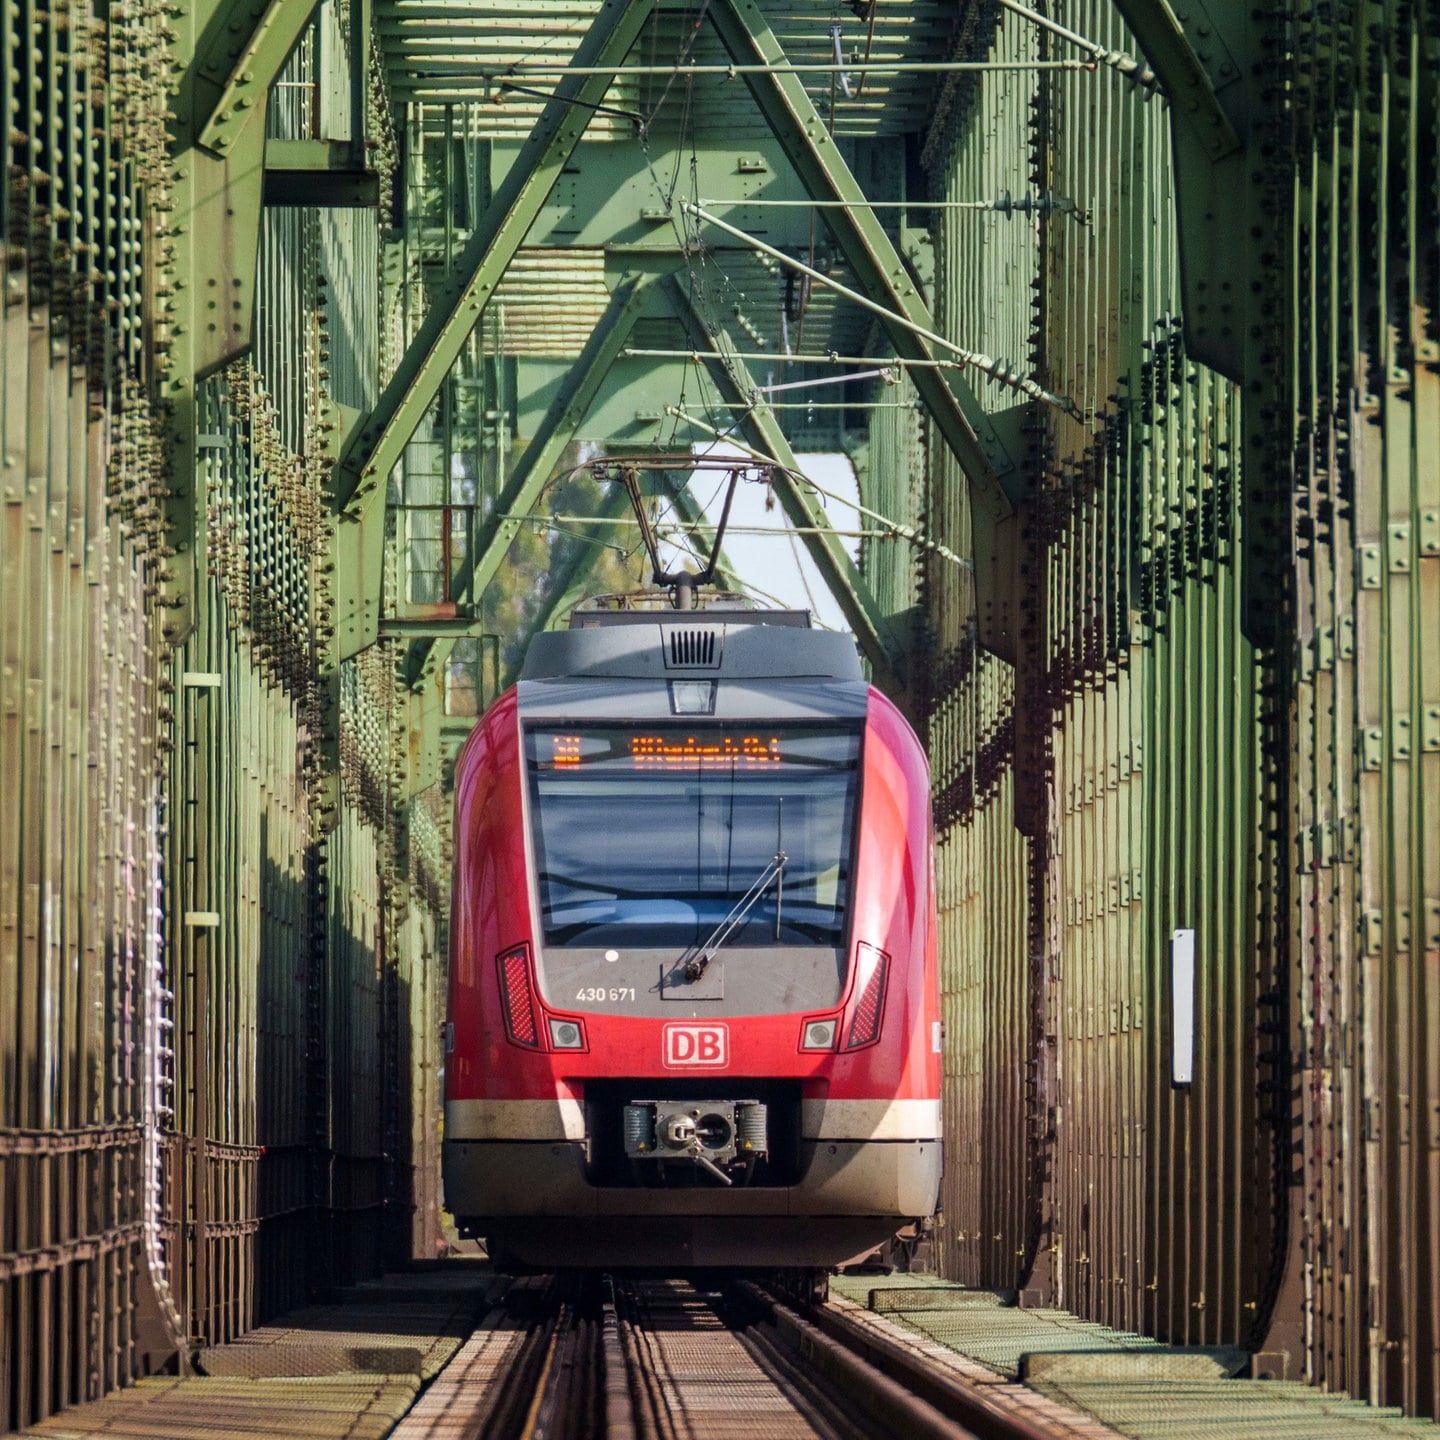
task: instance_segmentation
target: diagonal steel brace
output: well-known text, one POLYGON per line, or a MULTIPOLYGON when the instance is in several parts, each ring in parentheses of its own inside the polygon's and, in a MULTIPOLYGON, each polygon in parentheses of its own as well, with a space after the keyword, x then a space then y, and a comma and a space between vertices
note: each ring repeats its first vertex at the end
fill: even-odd
MULTIPOLYGON (((629 276, 618 283, 604 314, 499 495, 492 513, 476 541, 470 560, 456 576, 455 593, 479 600, 498 571, 523 522, 520 518, 531 511, 554 469, 589 410, 603 382, 626 345, 641 310, 649 283, 646 277, 629 276)), ((414 686, 446 660, 453 642, 430 640, 414 647, 406 664, 406 682, 414 686)))
POLYGON ((804 532, 801 537, 823 579, 837 601, 871 667, 875 683, 896 696, 903 691, 902 657, 868 584, 830 526, 826 515, 796 478, 800 473, 797 461, 775 416, 764 402, 731 339, 712 317, 700 313, 679 277, 669 279, 677 311, 688 332, 692 347, 704 358, 724 400, 735 415, 746 442, 784 467, 774 473, 774 490, 791 522, 804 532))
POLYGON ((336 473, 336 506, 345 513, 382 503, 389 475, 459 354, 583 134, 594 106, 600 103, 653 8, 654 0, 604 0, 572 60, 576 67, 604 72, 564 76, 459 257, 452 273, 375 406, 344 451, 336 473))
MULTIPOLYGON (((799 76, 782 72, 788 58, 756 0, 714 0, 707 13, 735 64, 772 66, 770 73, 743 72, 745 83, 812 200, 841 203, 821 211, 861 289, 898 318, 883 324, 891 344, 900 358, 928 361, 937 359, 930 344, 915 329, 935 329, 930 311, 893 244, 872 211, 799 76)), ((998 519, 1008 515, 1019 497, 1019 477, 978 401, 963 380, 947 378, 941 369, 915 366, 911 379, 971 485, 973 505, 998 519)))

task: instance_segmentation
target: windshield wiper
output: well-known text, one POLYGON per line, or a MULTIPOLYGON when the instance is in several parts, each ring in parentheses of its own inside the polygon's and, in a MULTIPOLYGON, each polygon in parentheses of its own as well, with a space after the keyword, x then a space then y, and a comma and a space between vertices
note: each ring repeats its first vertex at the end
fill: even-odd
POLYGON ((778 850, 749 888, 727 915, 698 947, 689 959, 684 959, 684 975, 688 983, 700 979, 713 956, 729 939, 773 882, 782 877, 787 858, 784 850, 778 850))

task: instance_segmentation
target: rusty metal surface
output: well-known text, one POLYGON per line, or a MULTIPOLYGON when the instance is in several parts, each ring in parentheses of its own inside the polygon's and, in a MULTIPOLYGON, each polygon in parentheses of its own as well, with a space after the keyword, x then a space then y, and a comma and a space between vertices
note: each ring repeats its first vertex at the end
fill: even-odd
POLYGON ((1303 39, 1315 66, 1291 70, 1296 99, 1288 137, 1296 155, 1295 251, 1276 288, 1295 309, 1294 345, 1308 360, 1282 394, 1296 422, 1274 438, 1275 460, 1293 476, 1295 659, 1293 1006, 1289 1039, 1297 1050, 1302 1175, 1296 1194, 1294 1284, 1308 1292, 1305 1378, 1420 1413, 1440 1414, 1440 1180, 1435 1163, 1440 1140, 1440 617, 1440 298, 1437 294, 1437 18, 1432 5, 1409 11, 1364 6, 1365 27, 1353 45, 1345 28, 1352 14, 1314 11, 1303 39))
MULTIPOLYGON (((0 801, 0 1432, 99 1396, 192 1349, 229 1339, 325 1285, 379 1272, 385 1257, 435 1252, 435 935, 445 839, 426 800, 410 851, 411 733, 390 684, 358 695, 347 724, 380 737, 369 772, 343 774, 317 661, 335 601, 326 558, 324 427, 331 397, 360 404, 374 388, 379 346, 378 228, 372 215, 269 212, 260 224, 254 353, 210 376, 181 375, 191 351, 181 312, 198 288, 166 125, 190 36, 190 13, 63 4, 46 10, 26 1, 5 8, 3 89, 11 124, 3 202, 7 267, 0 353, 0 767, 7 778, 0 801)), ((306 80, 336 36, 329 8, 276 91, 274 133, 303 137, 330 106, 306 80)), ((217 222, 200 239, 214 257, 237 237, 217 222)))
POLYGON ((124 1434, 149 1440, 198 1435, 326 1437, 382 1438, 411 1407, 419 1390, 454 1357, 491 1298, 503 1287, 484 1266, 462 1263, 437 1270, 390 1276, 381 1283, 359 1287, 339 1303, 293 1311, 277 1323, 253 1328, 242 1340, 202 1351, 197 1376, 145 1378, 122 1392, 49 1419, 20 1433, 53 1438, 124 1434))
POLYGON ((289 1440, 340 1440, 382 1440, 413 1402, 419 1383, 414 1376, 355 1374, 270 1380, 144 1378, 129 1389, 44 1422, 19 1434, 51 1440, 82 1440, 119 1433, 151 1440, 185 1440, 189 1437, 214 1436, 222 1440, 246 1440, 260 1433, 289 1440))
MULTIPOLYGON (((911 705, 933 756, 945 1025, 946 1197, 935 1250, 946 1273, 1174 1341, 1247 1342, 1268 1368, 1424 1414, 1438 1411, 1440 1083, 1440 581, 1437 19, 1431 0, 1194 2, 1167 39, 1161 5, 1060 0, 1046 14, 1091 42, 1090 70, 1038 70, 1076 45, 1006 6, 883 2, 828 16, 770 3, 763 12, 792 60, 828 60, 834 22, 848 63, 951 55, 1021 68, 932 77, 871 75, 859 97, 809 81, 823 123, 872 197, 909 203, 878 212, 947 337, 1006 363, 1067 403, 1015 413, 1013 388, 977 371, 974 390, 1004 438, 1019 515, 991 530, 905 380, 792 424, 838 445, 869 420, 865 500, 922 540, 866 539, 865 577, 912 662, 911 705), (1193 936, 1193 1063, 1179 1065, 1174 978, 1193 936), (1122 12, 1153 47, 1147 79, 1122 12), (1001 580, 976 591, 975 547, 1001 580)), ((763 354, 797 343, 874 354, 868 320, 827 291, 807 303, 751 249, 707 245, 665 216, 679 182, 773 245, 851 283, 742 82, 628 76, 610 97, 649 119, 601 113, 404 461, 391 538, 372 525, 358 563, 327 488, 350 412, 371 405, 542 102, 498 85, 497 70, 566 57, 595 8, 586 0, 530 0, 508 11, 382 0, 369 38, 326 2, 282 67, 261 127, 239 52, 201 55, 208 9, 8 0, 1 29, 7 157, 0 432, 0 1430, 27 1425, 179 1356, 235 1339, 275 1310, 440 1243, 434 1157, 447 848, 437 697, 396 682, 407 653, 392 639, 342 663, 338 638, 369 603, 389 617, 469 604, 451 585, 483 514, 623 269, 675 270, 763 354), (259 131, 363 161, 379 209, 261 206, 259 131), (207 119, 195 86, 245 101, 207 119), (350 49, 373 39, 370 71, 352 78, 350 49), (217 157, 244 130, 244 165, 217 157)), ((699 383, 683 356, 664 367, 635 354, 594 418, 643 446, 661 438, 654 390, 699 383)), ((687 18, 658 10, 633 58, 664 65, 685 51, 687 18)), ((663 305, 637 322, 636 351, 689 345, 663 305)), ((512 612, 498 592, 475 602, 498 629, 512 612)))
MULTIPOLYGON (((1261 1368, 1435 1414, 1437 1233, 1435 988, 1440 640, 1437 436, 1435 15, 1429 6, 1291 4, 1185 16, 1179 39, 1216 83, 1244 153, 1197 208, 1192 106, 1171 107, 1115 68, 1092 75, 992 75, 951 81, 923 149, 934 198, 999 191, 1051 197, 1046 214, 946 212, 935 245, 937 308, 949 330, 1030 366, 1087 417, 1022 416, 1017 444, 1028 483, 1013 571, 1014 643, 1003 660, 979 648, 972 580, 927 556, 912 573, 871 550, 866 567, 892 611, 915 605, 933 682, 923 701, 934 767, 947 1033, 947 1184, 937 1249, 945 1273, 973 1285, 1018 1286, 1097 1321, 1179 1342, 1241 1341, 1259 1349, 1261 1368), (1192 1063, 1180 1065, 1174 968, 1194 934, 1192 1063)), ((874 414, 869 449, 900 473, 870 466, 868 499, 964 554, 972 536, 964 489, 937 445, 907 458, 899 416, 874 414)), ((1054 55, 1067 44, 1014 14, 969 10, 969 55, 1054 55)), ((1116 10, 1144 16, 1150 8, 1071 0, 1047 13, 1112 54, 1140 52, 1116 10)), ((1171 52, 1147 56, 1174 83, 1171 52)))

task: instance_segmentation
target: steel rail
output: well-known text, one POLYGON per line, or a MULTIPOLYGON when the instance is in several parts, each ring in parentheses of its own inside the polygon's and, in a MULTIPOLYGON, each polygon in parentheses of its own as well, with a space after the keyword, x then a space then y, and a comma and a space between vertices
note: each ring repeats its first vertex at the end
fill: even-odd
POLYGON ((954 1437, 956 1424, 976 1440, 1056 1440, 1056 1431, 1038 1424, 1033 1418, 997 1405, 983 1387, 935 1367, 894 1340, 852 1320, 833 1306, 808 1306, 803 1313, 752 1282, 737 1281, 735 1287, 749 1303, 772 1317, 779 1334, 853 1394, 881 1379, 945 1418, 944 1434, 954 1437))
POLYGON ((752 1440, 756 1418, 751 1407, 716 1408, 715 1375, 724 1373, 754 1396, 760 1387, 773 1387, 777 1402, 762 1406, 778 1436, 868 1440, 881 1433, 931 1440, 1054 1440, 1083 1418, 1056 1405, 1053 1429, 1029 1410, 1008 1408, 990 1398, 994 1386, 969 1381, 819 1299, 804 1287, 783 1295, 741 1279, 711 1287, 658 1278, 575 1276, 519 1283, 481 1323, 480 1331, 511 1330, 517 1335, 503 1368, 477 1386, 463 1359, 454 1360, 461 1378, 435 1382, 447 1394, 440 1405, 420 1405, 395 1433, 406 1440, 437 1433, 485 1436, 492 1440, 586 1440, 599 1433, 611 1440, 681 1440, 694 1433, 684 1419, 696 1404, 712 1440, 752 1440), (696 1336, 714 1336, 701 1357, 696 1336))
POLYGON ((979 1440, 896 1380, 885 1375, 782 1305, 774 1326, 752 1326, 745 1332, 748 1340, 790 1384, 812 1395, 824 1396, 833 1406, 841 1396, 891 1433, 921 1440, 979 1440))
MULTIPOLYGON (((526 1327, 511 1361, 497 1385, 477 1396, 474 1418, 481 1422, 476 1432, 498 1437, 530 1437, 536 1434, 536 1420, 542 1418, 541 1407, 551 1389, 557 1350, 573 1310, 571 1301, 560 1298, 554 1279, 539 1293, 529 1289, 511 1291, 500 1304, 517 1325, 526 1327)), ((554 1416, 554 1397, 542 1417, 548 1421, 554 1416)))

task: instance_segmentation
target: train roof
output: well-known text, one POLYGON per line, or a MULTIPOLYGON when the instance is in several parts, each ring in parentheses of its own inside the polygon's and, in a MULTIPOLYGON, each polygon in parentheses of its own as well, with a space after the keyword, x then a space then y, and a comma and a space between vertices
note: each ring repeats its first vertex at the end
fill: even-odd
POLYGON ((692 676, 731 679, 809 678, 854 681, 863 680, 856 644, 850 635, 810 628, 809 612, 741 610, 629 612, 585 611, 580 624, 566 631, 541 632, 530 642, 521 676, 526 681, 593 678, 660 679, 692 676))

